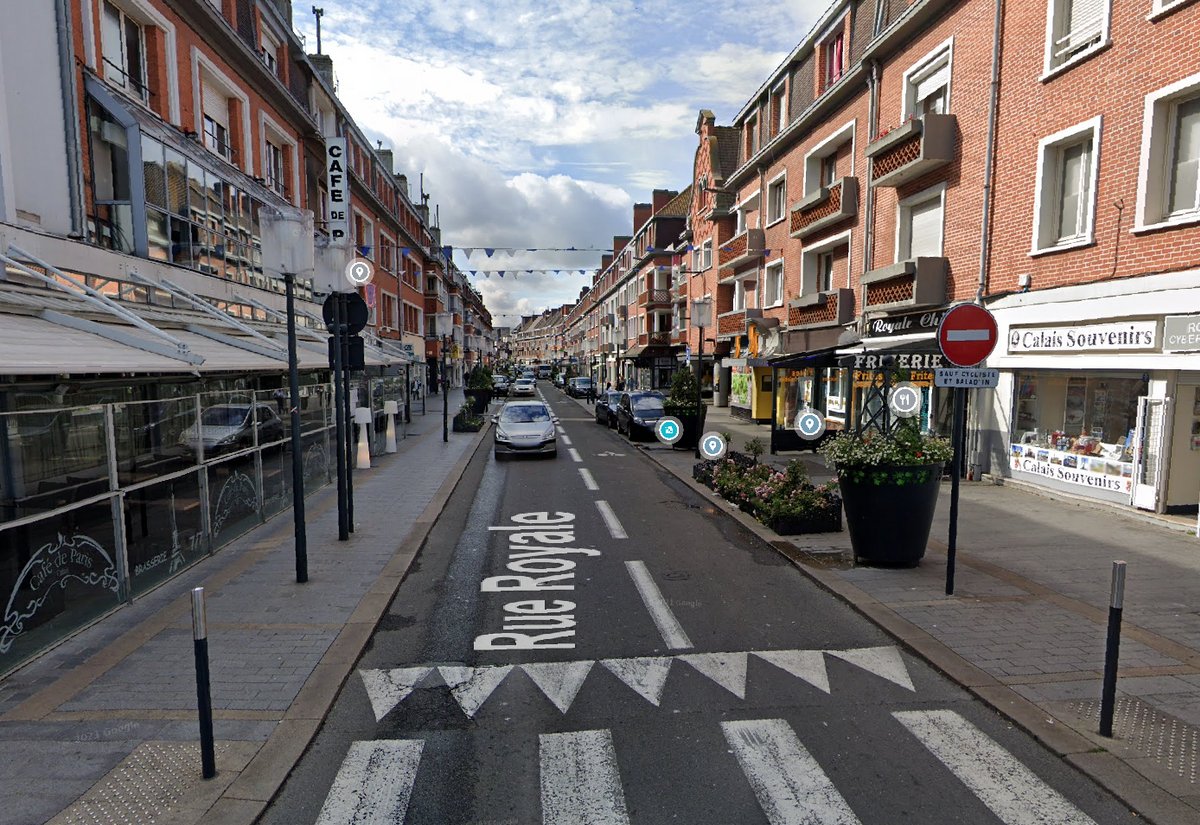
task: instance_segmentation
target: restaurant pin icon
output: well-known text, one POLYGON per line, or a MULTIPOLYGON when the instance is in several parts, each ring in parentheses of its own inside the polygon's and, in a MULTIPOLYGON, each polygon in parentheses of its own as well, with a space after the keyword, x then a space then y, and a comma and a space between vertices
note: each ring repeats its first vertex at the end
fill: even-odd
POLYGON ((894 415, 901 418, 910 418, 919 415, 922 401, 920 389, 910 382, 902 382, 895 385, 890 392, 888 399, 889 408, 894 415))

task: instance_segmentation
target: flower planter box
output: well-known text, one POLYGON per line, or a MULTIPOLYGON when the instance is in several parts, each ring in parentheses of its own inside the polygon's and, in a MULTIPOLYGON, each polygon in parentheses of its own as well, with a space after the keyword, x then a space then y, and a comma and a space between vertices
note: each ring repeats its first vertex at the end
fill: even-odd
POLYGON ((846 514, 846 521, 856 559, 879 566, 916 566, 924 555, 937 502, 943 465, 939 463, 907 466, 884 465, 839 469, 838 481, 846 514))
POLYGON ((694 480, 710 489, 714 488, 713 477, 713 472, 715 468, 715 463, 708 461, 701 461, 694 464, 692 474, 694 480))
POLYGON ((452 420, 452 431, 457 432, 479 432, 482 428, 484 423, 482 419, 467 419, 455 414, 452 420))
POLYGON ((841 502, 835 506, 816 511, 804 516, 780 516, 763 521, 771 530, 780 535, 795 535, 815 533, 842 532, 842 517, 841 502))
POLYGON ((464 392, 465 397, 470 401, 471 405, 472 411, 478 414, 482 414, 487 410, 492 398, 492 390, 486 389, 466 388, 464 392))

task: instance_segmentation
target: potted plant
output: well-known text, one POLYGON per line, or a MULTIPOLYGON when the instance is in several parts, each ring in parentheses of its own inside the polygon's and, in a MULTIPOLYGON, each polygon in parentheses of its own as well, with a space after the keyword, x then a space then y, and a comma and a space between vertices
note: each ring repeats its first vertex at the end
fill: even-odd
POLYGON ((682 425, 682 438, 672 446, 681 449, 695 449, 703 429, 705 417, 705 407, 698 403, 698 388, 695 376, 691 370, 685 367, 676 371, 672 379, 670 392, 664 403, 664 414, 679 419, 682 425))
POLYGON ((468 373, 466 386, 464 393, 470 402, 473 412, 481 414, 487 410, 492 398, 493 382, 491 373, 481 365, 477 365, 468 373))
POLYGON ((751 457, 753 463, 757 464, 761 456, 766 449, 761 439, 756 437, 750 439, 744 443, 743 448, 747 454, 751 457))
POLYGON ((953 457, 952 446, 947 439, 921 433, 915 421, 907 421, 891 436, 873 430, 862 434, 842 433, 824 443, 819 450, 836 471, 855 557, 870 563, 884 565, 915 566, 924 555, 936 507, 943 465, 953 457))
POLYGON ((452 419, 452 428, 454 432, 477 432, 483 427, 484 421, 483 417, 475 411, 470 401, 466 401, 452 419))

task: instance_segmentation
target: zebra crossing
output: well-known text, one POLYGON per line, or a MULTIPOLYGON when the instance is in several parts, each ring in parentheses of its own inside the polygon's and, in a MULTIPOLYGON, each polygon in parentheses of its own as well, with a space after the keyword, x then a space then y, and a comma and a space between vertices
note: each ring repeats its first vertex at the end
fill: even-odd
MULTIPOLYGON (((929 777, 929 783, 958 781, 1004 825, 1096 825, 1095 821, 958 712, 944 709, 892 711, 891 717, 950 772, 949 778, 929 777)), ((769 825, 855 825, 889 821, 855 811, 857 781, 841 774, 847 787, 841 790, 785 719, 767 718, 720 722, 720 728, 741 776, 731 773, 729 782, 746 782, 769 825)), ((626 800, 626 789, 639 778, 633 770, 623 776, 611 729, 538 734, 537 738, 541 825, 631 825, 634 821, 626 800)), ((422 772, 423 739, 355 741, 342 764, 317 819, 317 825, 376 825, 404 823, 417 785, 444 781, 432 766, 422 772)), ((729 759, 728 751, 711 755, 715 759, 729 759)), ((679 787, 679 794, 688 794, 691 788, 679 787)), ((755 821, 747 812, 745 822, 755 821)))

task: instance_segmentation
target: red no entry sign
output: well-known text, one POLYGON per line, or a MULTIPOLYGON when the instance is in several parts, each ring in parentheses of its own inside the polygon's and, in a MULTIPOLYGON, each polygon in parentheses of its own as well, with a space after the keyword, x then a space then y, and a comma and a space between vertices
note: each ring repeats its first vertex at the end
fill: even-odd
POLYGON ((988 310, 973 304, 962 304, 952 308, 943 316, 938 329, 938 341, 943 356, 954 365, 962 367, 972 367, 983 361, 993 350, 997 342, 998 330, 994 316, 988 310))

